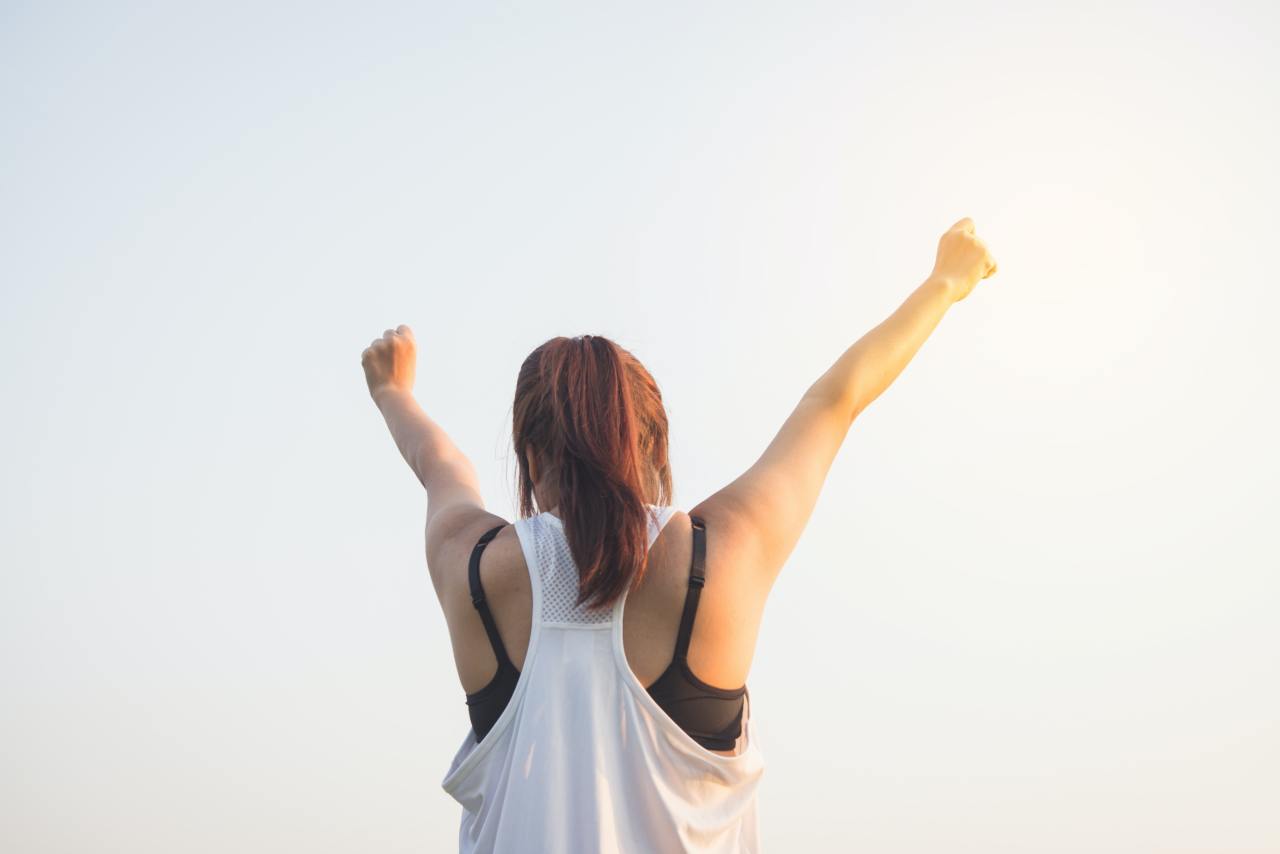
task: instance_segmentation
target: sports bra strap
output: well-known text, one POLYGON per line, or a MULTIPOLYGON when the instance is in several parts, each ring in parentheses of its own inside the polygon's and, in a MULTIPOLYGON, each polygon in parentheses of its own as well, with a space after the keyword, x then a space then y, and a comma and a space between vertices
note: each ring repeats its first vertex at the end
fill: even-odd
POLYGON ((481 584, 479 571, 481 554, 486 546, 506 524, 496 526, 483 534, 477 542, 471 554, 468 573, 470 590, 473 604, 479 613, 497 660, 499 669, 505 665, 514 668, 508 656, 485 598, 481 584))
POLYGON ((691 515, 693 542, 693 553, 685 603, 678 632, 675 650, 673 658, 679 661, 686 661, 695 616, 705 578, 705 524, 701 517, 691 515))

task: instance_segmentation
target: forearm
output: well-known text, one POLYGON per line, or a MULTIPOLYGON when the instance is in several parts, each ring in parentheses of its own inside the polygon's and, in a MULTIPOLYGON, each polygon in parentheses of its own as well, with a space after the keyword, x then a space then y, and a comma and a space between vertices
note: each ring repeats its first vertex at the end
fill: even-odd
POLYGON ((900 374, 935 328, 953 301, 951 283, 944 279, 930 277, 920 284, 893 314, 853 344, 807 392, 835 402, 853 419, 885 390, 900 374))
POLYGON ((396 389, 388 389, 377 392, 374 399, 385 420, 400 453, 423 485, 428 488, 433 469, 466 458, 442 427, 427 415, 410 392, 396 389))

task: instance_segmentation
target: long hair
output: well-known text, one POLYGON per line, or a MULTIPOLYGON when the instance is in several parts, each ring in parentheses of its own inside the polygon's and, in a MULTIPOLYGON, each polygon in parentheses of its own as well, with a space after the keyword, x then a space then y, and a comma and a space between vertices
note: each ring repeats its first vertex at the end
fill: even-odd
POLYGON ((518 375, 512 418, 513 442, 519 467, 519 513, 524 518, 536 513, 529 461, 536 452, 540 480, 553 470, 558 512, 579 574, 578 602, 593 608, 607 608, 642 578, 647 563, 649 504, 664 506, 671 504, 672 481, 668 455, 668 421, 659 388, 651 375, 631 353, 602 336, 553 337, 535 349, 524 361, 518 375))

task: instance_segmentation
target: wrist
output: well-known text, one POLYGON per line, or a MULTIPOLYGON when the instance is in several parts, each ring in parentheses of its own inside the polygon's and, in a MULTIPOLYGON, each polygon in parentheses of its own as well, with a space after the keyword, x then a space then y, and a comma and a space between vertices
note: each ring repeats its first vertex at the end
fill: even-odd
POLYGON ((371 394, 375 404, 379 409, 383 409, 388 402, 394 400, 413 396, 410 391, 389 383, 380 386, 372 391, 371 394))
POLYGON ((959 284, 955 279, 941 275, 931 274, 924 282, 921 287, 945 299, 948 304, 955 303, 960 290, 959 284))

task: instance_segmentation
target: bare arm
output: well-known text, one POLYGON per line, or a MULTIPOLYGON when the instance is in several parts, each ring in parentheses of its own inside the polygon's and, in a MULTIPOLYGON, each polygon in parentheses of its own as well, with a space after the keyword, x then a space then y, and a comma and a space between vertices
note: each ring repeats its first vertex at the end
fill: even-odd
POLYGON ((390 387, 384 387, 374 394, 373 398, 385 421, 399 451, 416 476, 430 494, 433 481, 439 481, 443 469, 465 470, 466 480, 475 487, 475 475, 468 460, 444 429, 424 411, 411 392, 390 387))
POLYGON ((956 223, 940 240, 934 271, 891 316, 859 339, 807 391, 759 459, 739 477, 690 511, 723 529, 742 546, 744 582, 756 585, 766 595, 806 526, 833 461, 854 419, 894 381, 926 340, 950 306, 970 293, 977 281, 995 272, 997 266, 975 234, 972 221, 966 218, 956 223))
POLYGON ((918 286, 890 316, 847 349, 829 370, 820 377, 806 393, 831 402, 847 414, 850 422, 891 384, 911 360, 954 302, 952 282, 931 276, 918 286))
POLYGON ((404 324, 394 330, 387 330, 381 339, 377 339, 362 353, 362 361, 370 394, 381 413, 400 453, 428 494, 427 520, 429 549, 432 540, 431 523, 441 512, 452 507, 460 508, 464 513, 484 507, 474 466, 442 427, 426 414, 413 395, 412 390, 416 373, 416 343, 411 329, 404 324))

